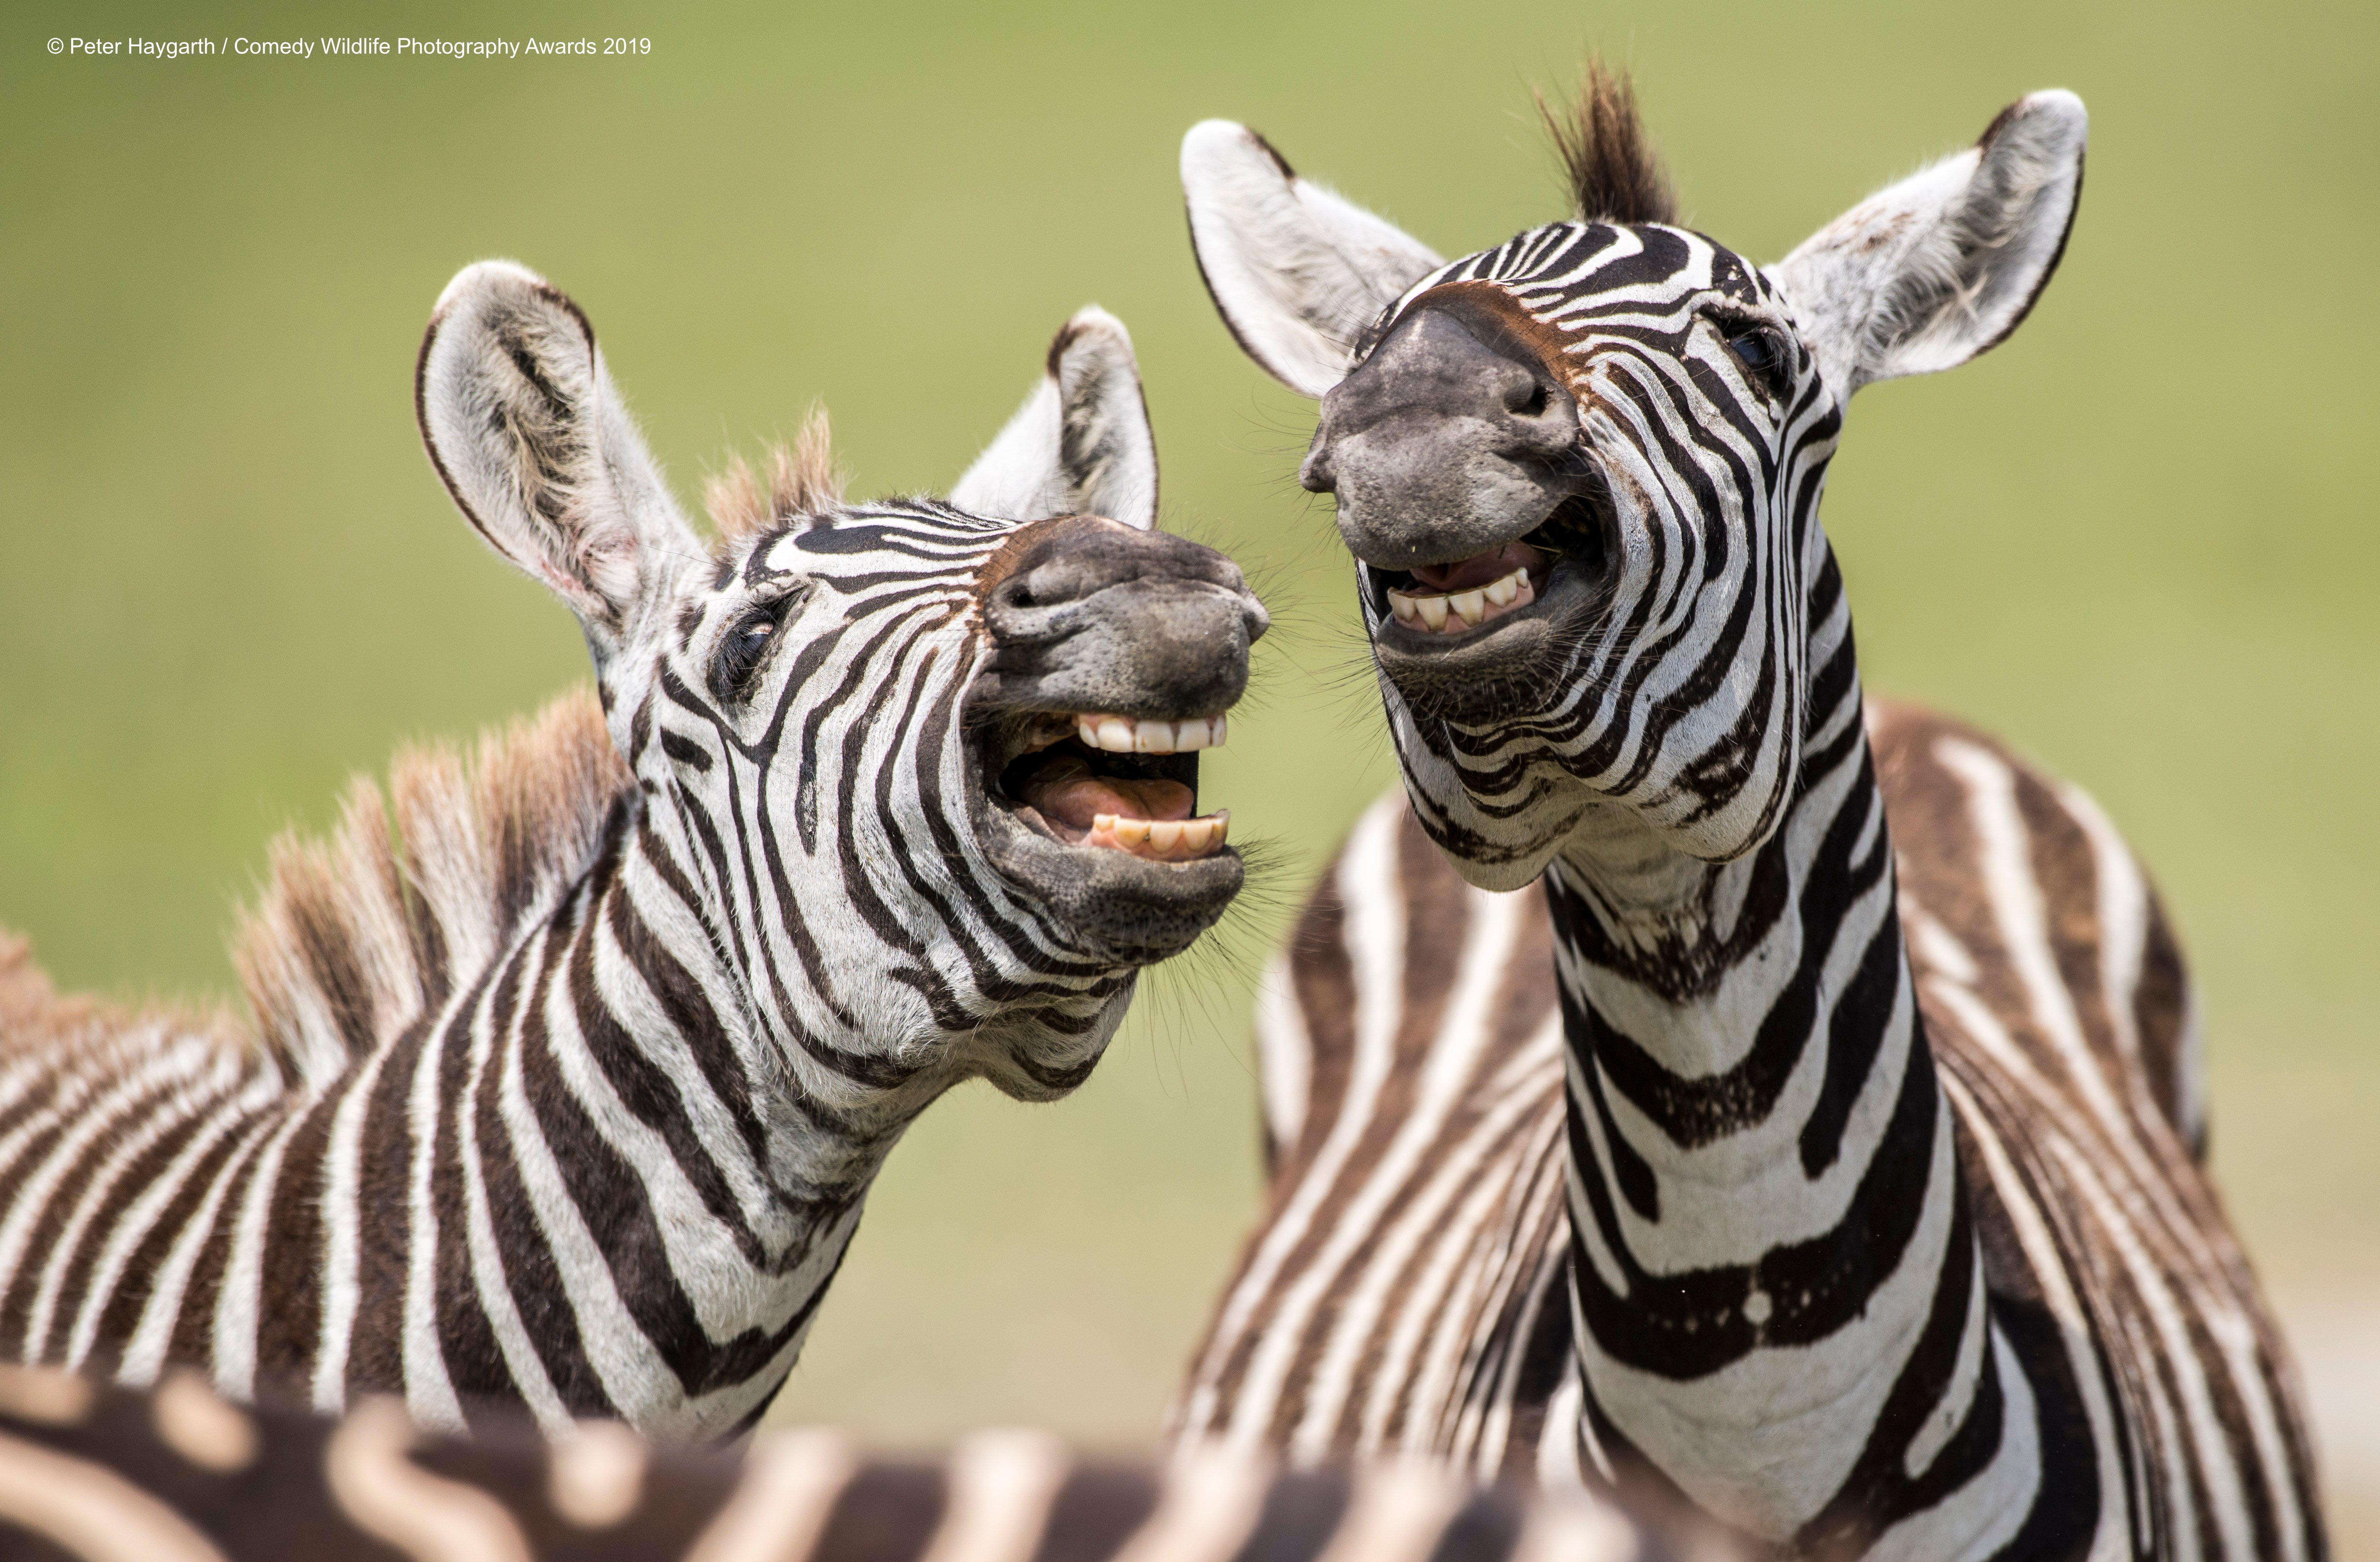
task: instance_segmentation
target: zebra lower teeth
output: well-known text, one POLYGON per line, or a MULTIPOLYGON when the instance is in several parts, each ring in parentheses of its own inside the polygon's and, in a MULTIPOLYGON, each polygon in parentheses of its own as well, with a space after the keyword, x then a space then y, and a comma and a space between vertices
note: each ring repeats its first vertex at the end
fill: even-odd
POLYGON ((1230 811, 1222 810, 1214 814, 1182 821, 1140 819, 1104 813, 1095 814, 1089 843, 1170 860, 1185 860, 1206 856, 1226 843, 1230 811))

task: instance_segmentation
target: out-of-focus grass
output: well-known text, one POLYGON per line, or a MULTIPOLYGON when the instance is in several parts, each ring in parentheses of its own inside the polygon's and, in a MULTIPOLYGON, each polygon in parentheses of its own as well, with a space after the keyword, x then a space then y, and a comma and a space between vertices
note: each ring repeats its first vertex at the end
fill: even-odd
MULTIPOLYGON (((403 24, 414 35, 649 32, 649 57, 534 63, 52 59, 34 38, 0 58, 0 919, 28 931, 62 981, 118 991, 225 989, 221 934, 276 827, 327 822, 341 778, 413 734, 458 731, 531 705, 581 668, 567 617, 472 543, 416 453, 408 372, 429 301, 461 262, 501 252, 538 266, 580 299, 680 488, 827 400, 859 492, 935 486, 956 473, 1025 389, 1058 322, 1097 299, 1135 330, 1166 464, 1168 522, 1239 554, 1278 609, 1253 704, 1208 775, 1240 828, 1276 839, 1270 895, 1242 912, 1239 957, 1174 972, 1081 1097, 1038 1109, 962 1092, 897 1154, 784 1409, 917 1436, 993 1417, 1041 1421, 1104 1440, 1146 1434, 1251 1209, 1256 1176, 1245 977, 1345 821, 1390 775, 1327 519, 1293 484, 1311 412, 1246 366, 1210 314, 1184 243, 1172 162, 1182 128, 1219 113, 1258 124, 1299 164, 1454 253, 1559 211, 1526 87, 1562 85, 1588 42, 1631 62, 1697 226, 1768 258, 1881 180, 1967 140, 2021 91, 2070 85, 2095 116, 2088 191, 2064 272, 2011 344, 1955 375, 1871 389, 1856 405, 1827 512, 1853 590, 1871 687, 1933 700, 1986 722, 2100 796, 2159 874, 2202 976, 2217 1080, 2217 1145, 2252 1246, 2292 1283, 2367 1284, 2374 1275, 2375 990, 2380 530, 2365 460, 2379 403, 2380 314, 2366 305, 2380 251, 2380 17, 2345 5, 1913 7, 1605 6, 1500 12, 1491 27, 1378 1, 1199 9, 915 5, 553 16, 425 6, 403 24)), ((167 21, 164 7, 89 6, 85 35, 319 34, 309 9, 270 4, 167 21)))

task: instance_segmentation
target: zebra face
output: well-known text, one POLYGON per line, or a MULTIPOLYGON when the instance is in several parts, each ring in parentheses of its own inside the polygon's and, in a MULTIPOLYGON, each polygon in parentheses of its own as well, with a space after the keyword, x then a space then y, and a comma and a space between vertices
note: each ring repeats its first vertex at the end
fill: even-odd
MULTIPOLYGON (((1217 920, 1243 882, 1225 815, 1197 810, 1199 752, 1221 741, 1267 617, 1230 560, 1192 542, 1095 515, 995 520, 927 500, 832 507, 768 529, 686 592, 681 640, 662 658, 652 694, 654 740, 632 729, 631 750, 652 792, 686 812, 692 836, 735 842, 722 856, 759 886, 751 918, 765 922, 770 900, 844 906, 871 941, 923 947, 935 933, 953 941, 943 981, 988 1004, 991 986, 975 970, 1023 982, 1057 971, 1108 975, 1178 954, 1217 920)), ((747 899, 722 873, 722 899, 747 899)))
POLYGON ((1179 952, 1217 920, 1243 882, 1223 815, 1198 812, 1197 751, 1220 741, 1267 617, 1233 565, 1213 551, 1153 531, 1156 466, 1128 336, 1109 315, 1086 310, 1059 335, 1036 393, 945 501, 910 498, 846 506, 834 494, 820 422, 761 495, 747 477, 713 494, 723 540, 713 548, 687 526, 621 405, 583 313, 540 278, 506 262, 483 262, 456 277, 433 315, 418 373, 418 400, 431 460, 481 536, 572 606, 592 652, 608 724, 643 797, 639 862, 747 988, 742 997, 763 1030, 849 1057, 864 1083, 982 1072, 1014 1095, 1050 1096, 1081 1081, 1122 1016, 1136 968, 1179 952))
POLYGON ((1502 815, 1500 848, 1540 861, 1594 809, 1624 808, 1700 858, 1730 858, 1764 838, 1790 787, 1803 680, 1799 536, 1790 503, 1831 452, 1840 420, 1772 287, 1749 262, 1700 237, 1665 226, 1567 222, 1535 230, 1427 276, 1388 313, 1350 372, 1328 395, 1302 481, 1338 498, 1338 525, 1354 557, 1375 660, 1404 730, 1475 806, 1502 815))
POLYGON ((1770 269, 1666 220, 1666 194, 1628 125, 1582 130, 1573 166, 1584 217, 1540 226, 1450 263, 1386 222, 1302 179, 1253 132, 1211 120, 1184 138, 1183 173, 1200 270, 1236 338, 1265 368, 1322 402, 1303 482, 1334 496, 1402 768, 1420 819, 1475 884, 1516 888, 1566 848, 1724 862, 1767 840, 1796 787, 1813 638, 1841 605, 1816 507, 1849 395, 1871 380, 1952 366, 2006 337, 2055 269, 2079 192, 2084 119, 2079 100, 2053 91, 2011 104, 1976 145, 1864 201, 1770 269))

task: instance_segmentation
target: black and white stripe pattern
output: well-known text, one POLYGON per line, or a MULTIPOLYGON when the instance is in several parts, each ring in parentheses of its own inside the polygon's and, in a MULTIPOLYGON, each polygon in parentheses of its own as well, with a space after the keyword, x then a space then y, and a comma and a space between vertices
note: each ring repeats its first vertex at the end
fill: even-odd
POLYGON ((1416 824, 1401 789, 1367 809, 1309 899, 1287 947, 1265 972, 1257 1016, 1270 1178, 1266 1210, 1196 1354, 1171 1423, 1176 1435, 1249 1449, 1278 1448, 1294 1460, 1419 1453, 1447 1458, 1478 1478, 1575 1482, 1576 1439, 1547 1409, 1571 1379, 1561 1024, 1555 995, 1550 931, 1540 896, 1495 894, 1464 885, 1416 824))
POLYGON ((298 1556, 410 1557, 421 1562, 908 1562, 1141 1559, 1299 1562, 1722 1562, 1739 1553, 1720 1535, 1688 1524, 1637 1526, 1603 1503, 1470 1485, 1438 1466, 1411 1461, 1287 1472, 1267 1458, 1213 1449, 1160 1466, 1143 1460, 1080 1458, 1046 1434, 1019 1429, 977 1434, 938 1458, 874 1457, 824 1428, 764 1432, 735 1454, 657 1450, 616 1422, 577 1422, 552 1440, 515 1424, 464 1441, 420 1434, 394 1401, 370 1398, 337 1421, 281 1409, 236 1407, 179 1369, 144 1394, 105 1389, 62 1373, 0 1366, 0 1555, 90 1562, 278 1562, 298 1556))
MULTIPOLYGON (((488 264, 450 287, 423 351, 423 421, 435 463, 482 534, 572 603, 597 653, 598 687, 463 760, 441 750, 399 761, 389 799, 361 783, 331 845, 286 848, 241 953, 257 1028, 128 1015, 55 998, 16 946, 0 958, 0 1357, 104 1367, 135 1385, 185 1362, 235 1398, 295 1397, 331 1411, 365 1394, 396 1395, 423 1425, 460 1431, 484 1404, 524 1406, 549 1430, 609 1416, 666 1439, 721 1437, 754 1422, 789 1370, 856 1224, 869 1182, 908 1122, 948 1087, 977 1076, 1024 1100, 1060 1096, 1086 1078, 1122 1019, 1139 967, 1186 943, 1237 886, 1235 861, 1146 865, 1038 836, 1038 878, 994 864, 996 844, 1020 832, 986 773, 1000 724, 965 703, 1006 644, 986 622, 990 582, 1089 547, 1140 560, 1220 623, 1210 669, 1234 695, 1246 653, 1230 628, 1260 612, 1215 555, 1104 519, 986 519, 929 499, 844 506, 808 490, 708 549, 675 513, 618 405, 576 306, 518 268, 488 264), (1133 872, 1164 886, 1195 873, 1220 887, 1156 931, 1105 911, 1133 872)), ((1122 328, 1087 314, 1059 338, 1050 382, 1100 353, 1142 420, 1122 328)), ((997 476, 1088 506, 1103 481, 1071 470, 1052 427, 1053 471, 1025 473, 1004 436, 997 476)), ((1099 469, 1154 504, 1154 472, 1095 440, 1099 469)), ((1115 590, 1081 613, 1128 641, 1140 621, 1115 590)), ((1074 417, 1050 396, 1019 417, 1074 417)))
MULTIPOLYGON (((1351 388, 1405 322, 1435 309, 1572 397, 1612 546, 1592 602, 1546 637, 1557 659, 1516 671, 1497 715, 1447 714, 1387 611, 1398 573, 1364 563, 1362 593, 1415 820, 1472 885, 1504 889, 1542 874, 1553 976, 1469 989, 1468 962, 1512 973, 1529 918, 1411 867, 1390 812, 1366 820, 1313 910, 1268 1021, 1268 1078, 1346 1078, 1334 1095, 1308 1084, 1268 1217, 1191 1383, 1183 1423, 1318 1453, 1394 1444, 1684 1498, 1796 1556, 2319 1557, 2325 1544, 2288 1361, 2194 1155, 2203 1130, 2179 963, 2139 869, 2095 806, 1938 717, 1864 715, 1848 606, 1816 505, 1847 397, 1865 380, 1952 365, 2012 330, 2054 264, 2080 180, 2081 105, 2044 93, 2010 108, 1978 146, 1876 197, 1767 273, 1695 233, 1641 220, 1556 223, 1448 266, 1410 267, 1339 369, 1351 388), (1485 1148, 1482 1200, 1428 1219, 1429 1174, 1485 1148), (1526 1149, 1560 1104, 1566 1222, 1544 1220, 1548 1159, 1526 1149), (1462 1370, 1432 1379, 1395 1329, 1430 1331, 1462 1370), (1493 1254, 1487 1267, 1415 1267, 1408 1230, 1437 1252, 1493 1254), (1421 1079, 1395 1098, 1356 1087, 1404 1059, 1421 1079), (1533 1017, 1560 1012, 1560 1092, 1533 1017), (1554 1317, 1544 1282, 1558 1254, 1568 1318, 1554 1317), (1541 1370, 1562 1335, 1575 1373, 1541 1370), (1350 1022, 1318 997, 1346 982, 1350 1022)), ((1274 227, 1336 220, 1248 194, 1298 183, 1270 151, 1201 127, 1184 153, 1200 251, 1287 252, 1274 227)), ((1493 621, 1446 650, 1475 680, 1503 634, 1493 621)), ((1346 502, 1353 449, 1330 449, 1351 543, 1385 552, 1346 502)), ((1242 338, 1276 297, 1216 287, 1242 338)), ((1328 403, 1310 472, 1337 431, 1328 403)))

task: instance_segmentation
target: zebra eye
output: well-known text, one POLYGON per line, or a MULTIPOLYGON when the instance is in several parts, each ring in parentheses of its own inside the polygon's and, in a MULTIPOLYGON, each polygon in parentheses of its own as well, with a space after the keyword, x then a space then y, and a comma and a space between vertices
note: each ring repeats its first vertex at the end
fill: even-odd
POLYGON ((1755 379, 1781 400, 1787 389, 1788 359, 1783 338, 1773 327, 1756 325, 1729 336, 1726 344, 1755 379))
POLYGON ((712 691, 723 703, 742 701, 762 662, 792 598, 783 598, 752 610, 735 625, 723 638, 714 656, 711 672, 712 691))

